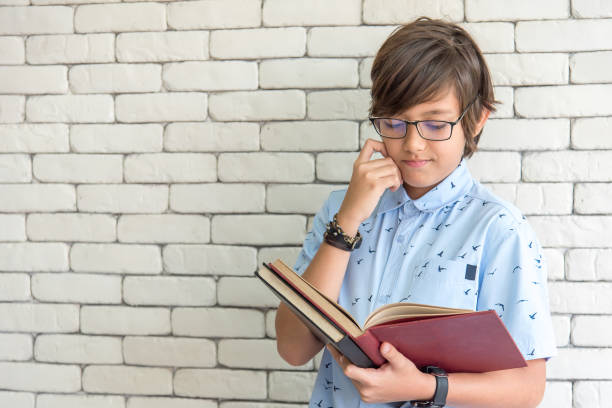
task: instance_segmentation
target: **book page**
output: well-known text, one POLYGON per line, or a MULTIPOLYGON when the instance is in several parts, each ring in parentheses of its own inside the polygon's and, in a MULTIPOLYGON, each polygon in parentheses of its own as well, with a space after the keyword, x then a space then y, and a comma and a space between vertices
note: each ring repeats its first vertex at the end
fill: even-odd
POLYGON ((422 316, 447 315, 475 312, 473 310, 465 309, 459 309, 429 305, 405 302, 398 302, 385 305, 377 309, 371 314, 368 317, 364 323, 364 330, 375 325, 401 319, 422 316))

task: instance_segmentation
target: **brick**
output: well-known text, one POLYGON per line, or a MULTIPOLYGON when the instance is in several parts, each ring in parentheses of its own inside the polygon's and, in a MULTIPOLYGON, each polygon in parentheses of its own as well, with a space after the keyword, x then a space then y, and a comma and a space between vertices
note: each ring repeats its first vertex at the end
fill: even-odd
MULTIPOLYGON (((196 60, 206 60, 209 56, 209 33, 205 31, 189 31, 185 32, 177 31, 169 31, 165 32, 155 32, 121 33, 117 35, 116 44, 116 49, 117 61, 122 62, 150 62, 173 61, 196 60)), ((202 18, 204 16, 200 15, 198 17, 202 18)))
POLYGON ((116 240, 115 228, 116 222, 115 218, 109 215, 95 214, 65 213, 63 214, 29 214, 27 218, 27 233, 30 240, 61 241, 89 241, 108 242, 116 240))
POLYGON ((374 56, 383 43, 395 28, 395 26, 362 26, 358 27, 318 27, 312 28, 309 32, 307 44, 309 57, 361 57, 374 56))
POLYGON ((68 83, 66 79, 67 68, 62 66, 0 66, 0 92, 4 94, 61 94, 68 92, 68 83), (14 79, 19 78, 19 80, 14 79))
POLYGON ((529 153, 524 156, 523 161, 523 179, 527 181, 600 181, 607 182, 612 181, 612 165, 610 152, 604 151, 562 151, 560 152, 551 152, 529 153))
POLYGON ((498 184, 495 186, 509 186, 514 187, 511 196, 507 197, 503 197, 518 207, 524 215, 529 215, 535 214, 540 215, 556 215, 571 214, 573 206, 573 185, 570 183, 522 183, 514 185, 505 184, 498 184))
POLYGON ((163 126, 159 124, 93 124, 89 125, 72 125, 70 129, 70 146, 74 152, 83 153, 127 153, 150 152, 160 152, 163 148, 163 126))
POLYGON ((26 57, 29 64, 59 64, 96 63, 105 63, 114 62, 115 58, 115 35, 108 33, 100 34, 87 34, 43 35, 31 36, 26 39, 26 57))
POLYGON ((26 362, 13 363, 9 362, 0 362, 0 388, 7 389, 25 391, 74 393, 79 391, 81 383, 80 378, 81 368, 76 365, 63 365, 26 362))
POLYGON ((0 125, 0 152, 4 153, 21 152, 28 153, 51 152, 67 152, 70 150, 68 134, 68 126, 61 124, 16 124, 12 125, 0 125))
POLYGON ((364 23, 369 24, 404 24, 421 16, 428 16, 431 18, 439 18, 455 22, 462 21, 464 17, 464 9, 462 0, 438 0, 423 2, 424 1, 412 0, 405 1, 399 0, 365 0, 363 7, 363 15, 364 23))
POLYGON ((501 102, 495 106, 497 110, 490 115, 490 118, 512 118, 514 115, 514 88, 510 87, 494 87, 494 91, 495 99, 501 102))
POLYGON ((263 24, 266 26, 310 26, 333 25, 359 25, 361 22, 361 0, 313 0, 307 3, 299 0, 266 0, 263 6, 263 24))
MULTIPOLYGON (((32 359, 33 353, 33 343, 32 336, 28 334, 12 334, 4 333, 0 335, 0 357, 3 361, 10 360, 15 361, 32 359)), ((0 401, 2 401, 2 397, 0 395, 0 401)))
POLYGON ((212 340, 202 339, 175 338, 161 337, 126 337, 123 341, 123 348, 125 356, 125 362, 128 364, 179 367, 183 366, 200 367, 212 367, 216 365, 216 345, 212 340))
POLYGON ((468 162, 468 166, 471 172, 476 179, 482 182, 518 182, 521 177, 521 157, 519 153, 515 152, 488 152, 484 151, 475 153, 473 157, 468 162))
POLYGON ((74 29, 73 24, 73 11, 72 7, 58 6, 50 7, 3 7, 0 11, 0 35, 26 35, 30 34, 61 33, 72 33, 74 29))
POLYGON ((117 228, 119 242, 173 243, 207 243, 210 239, 210 225, 209 218, 197 215, 186 215, 165 214, 161 215, 125 215, 120 217, 117 228))
POLYGON ((612 74, 605 67, 612 65, 612 54, 611 50, 606 52, 576 53, 570 57, 571 79, 571 83, 608 83, 612 82, 612 74))
POLYGON ((165 151, 187 151, 191 152, 204 151, 218 152, 219 151, 255 151, 260 150, 259 143, 259 125, 256 123, 219 123, 210 122, 206 123, 170 123, 165 127, 164 144, 165 151))
POLYGON ((266 91, 243 92, 239 91, 214 94, 210 96, 210 114, 213 119, 220 121, 230 121, 234 120, 243 121, 280 120, 303 119, 306 113, 305 92, 301 90, 268 90, 266 91))
POLYGON ((567 85, 569 86, 547 87, 536 87, 518 88, 516 92, 516 110, 519 115, 527 117, 556 117, 579 116, 600 116, 612 114, 612 109, 607 104, 603 103, 612 89, 612 85, 567 85))
POLYGON ((607 198, 612 188, 612 183, 581 183, 576 185, 574 197, 574 208, 576 214, 607 214, 612 213, 612 205, 607 198))
POLYGON ((69 81, 72 93, 116 93, 139 92, 158 92, 161 88, 161 66, 154 64, 97 64, 95 65, 81 65, 73 66, 69 72, 69 81))
POLYGON ((215 156, 211 154, 185 153, 153 153, 149 154, 130 155, 125 160, 125 181, 131 183, 152 183, 175 182, 208 182, 217 180, 217 164, 215 156))
POLYGON ((203 93, 191 92, 174 92, 172 93, 140 94, 126 95, 117 95, 115 100, 117 116, 117 121, 122 122, 159 122, 182 121, 205 120, 207 115, 207 95, 203 93))
POLYGON ((39 154, 34 157, 33 166, 34 175, 38 180, 48 182, 85 183, 115 183, 123 181, 123 164, 121 155, 69 154, 39 154))
POLYGON ((20 392, 4 391, 0 391, 0 405, 9 407, 30 408, 35 408, 35 394, 33 393, 20 392))
POLYGON ((220 183, 188 185, 186 184, 172 185, 170 192, 170 205, 172 210, 181 213, 235 213, 264 212, 265 208, 265 188, 263 184, 244 184, 232 183, 228 184, 220 183))
POLYGON ((509 22, 484 22, 482 23, 468 23, 458 24, 462 27, 471 35, 483 53, 510 53, 515 50, 514 35, 514 24, 509 22))
POLYGON ((255 182, 312 182, 314 179, 314 161, 311 155, 304 153, 262 153, 221 153, 218 160, 219 179, 224 182, 244 181, 255 182))
POLYGON ((351 152, 349 153, 320 153, 317 155, 316 168, 316 178, 319 180, 329 182, 349 182, 351 178, 353 167, 353 165, 359 154, 358 152, 351 152))
POLYGON ((39 394, 37 398, 37 408, 78 408, 82 407, 93 408, 125 408, 124 396, 81 395, 70 395, 48 394, 39 394))
POLYGON ((267 388, 266 373, 262 371, 240 370, 218 369, 179 369, 175 372, 174 379, 174 393, 179 396, 213 398, 247 398, 251 400, 265 399, 267 395, 267 388))
POLYGON ((510 21, 523 20, 556 19, 563 19, 569 17, 569 0, 562 0, 535 4, 528 0, 516 0, 510 3, 499 0, 466 0, 465 5, 465 12, 467 21, 475 21, 494 20, 492 21, 506 20, 510 21))
POLYGON ((549 281, 556 280, 565 280, 565 249, 547 248, 542 251, 544 257, 548 263, 548 268, 547 272, 549 281))
POLYGON ((571 147, 575 149, 612 149, 612 122, 612 118, 580 118, 574 120, 572 124, 572 134, 571 147))
POLYGON ((543 247, 575 247, 579 248, 598 247, 606 247, 612 238, 612 217, 600 216, 534 216, 530 218, 530 222, 536 231, 543 247))
POLYGON ((28 98, 26 105, 26 117, 29 122, 79 122, 83 123, 88 122, 114 122, 114 110, 113 97, 110 95, 59 95, 57 96, 38 96, 28 98))
POLYGON ((121 339, 112 337, 102 336, 68 335, 45 334, 37 336, 34 347, 35 355, 37 361, 64 363, 91 364, 121 364, 123 360, 121 344, 121 339))
MULTIPOLYGON (((31 332, 44 333, 48 332, 57 333, 64 333, 75 332, 79 330, 79 309, 78 305, 64 305, 20 303, 8 304, 4 303, 0 305, 0 316, 4 316, 0 323, 0 330, 8 332, 31 332)), ((0 373, 6 372, 3 368, 0 373)), ((5 388, 2 384, 0 387, 5 388)))
POLYGON ((360 78, 359 83, 361 87, 366 88, 371 88, 372 84, 371 75, 371 71, 373 63, 374 57, 368 57, 362 59, 359 65, 359 76, 360 78))
POLYGON ((478 144, 478 148, 484 150, 500 150, 504 151, 513 150, 517 151, 534 150, 555 150, 568 149, 570 142, 570 123, 569 119, 492 119, 487 121, 483 129, 483 132, 478 144))
POLYGON ((213 217, 212 224, 212 239, 214 243, 237 244, 267 245, 294 244, 300 244, 304 238, 305 217, 296 215, 275 215, 258 214, 254 215, 217 215, 213 217), (267 231, 263 235, 262 231, 267 231))
POLYGON ((168 27, 180 30, 191 29, 237 28, 244 27, 258 27, 261 23, 261 0, 210 0, 206 1, 187 1, 171 3, 168 7, 168 27))
POLYGON ((219 408, 308 408, 308 404, 301 404, 279 403, 265 402, 261 403, 253 402, 227 401, 225 401, 220 404, 219 408))
POLYGON ((199 90, 210 91, 258 89, 258 68, 257 63, 253 62, 237 61, 206 61, 202 62, 192 61, 165 64, 163 75, 164 86, 167 90, 190 91, 199 90))
POLYGON ((91 365, 84 368, 82 381, 83 385, 83 390, 90 393, 106 393, 127 394, 168 395, 172 394, 172 370, 163 368, 137 367, 96 365, 91 365))
POLYGON ((27 238, 25 232, 25 215, 19 214, 14 214, 6 215, 2 214, 4 215, 0 215, 0 224, 3 228, 0 232, 0 241, 4 242, 9 241, 26 241, 27 238))
MULTIPOLYGON (((0 301, 20 301, 31 300, 30 279, 29 275, 21 273, 7 273, 5 272, 0 275, 0 301)), ((0 335, 0 360, 7 358, 2 358, 2 353, 5 348, 1 347, 2 341, 2 335, 0 335)))
POLYGON ((212 400, 208 400, 185 398, 155 397, 129 397, 127 404, 127 408, 217 408, 218 406, 217 402, 212 400))
POLYGON ((564 347, 568 345, 570 336, 571 327, 570 316, 553 315, 552 318, 553 327, 555 334, 555 342, 557 347, 564 347))
POLYGON ((612 257, 612 249, 569 249, 566 258, 567 271, 567 279, 581 281, 612 281, 612 268, 610 268, 612 257))
POLYGON ((307 95, 308 115, 309 119, 348 119, 359 120, 368 117, 371 99, 369 90, 340 90, 338 91, 324 91, 312 92, 307 95))
POLYGON ((167 29, 166 18, 166 5, 151 2, 151 3, 100 4, 92 5, 83 5, 76 8, 74 19, 75 30, 78 32, 113 32, 136 31, 163 31, 167 29))
POLYGON ((223 339, 219 341, 218 351, 219 357, 219 363, 229 367, 244 368, 277 369, 292 370, 303 369, 312 369, 312 363, 310 362, 298 367, 292 366, 283 360, 277 352, 276 341, 268 339, 223 339))
POLYGON ((599 18, 612 17, 612 5, 608 2, 597 0, 572 0, 571 7, 572 5, 572 16, 579 18, 599 18))
POLYGON ((549 287, 550 307, 552 312, 561 313, 584 314, 599 314, 608 310, 612 307, 612 302, 607 294, 612 288, 612 283, 590 282, 550 282, 549 287))
POLYGON ((279 258, 283 260, 287 264, 293 266, 297 260, 301 249, 301 245, 296 247, 289 247, 285 246, 279 247, 271 247, 261 248, 258 253, 257 261, 257 265, 260 265, 264 262, 271 262, 279 258))
POLYGON ((572 323, 572 332, 571 334, 572 344, 576 346, 597 347, 610 347, 612 344, 612 324, 612 316, 574 316, 572 323))
POLYGON ((277 371, 269 373, 270 398, 279 401, 302 402, 308 402, 311 396, 317 373, 297 372, 288 372, 277 371))
POLYGON ((23 38, 16 37, 0 37, 0 47, 3 51, 2 55, 0 55, 0 64, 4 65, 17 64, 25 64, 25 47, 23 38))
POLYGON ((594 51, 612 49, 612 45, 605 39, 612 36, 612 20, 567 20, 539 22, 531 21, 521 21, 516 24, 516 49, 521 52, 533 52, 538 51, 549 52, 562 51, 566 52, 577 51, 594 51))
POLYGON ((306 30, 302 27, 292 27, 288 28, 269 28, 234 30, 223 30, 213 31, 210 36, 210 56, 219 59, 249 59, 295 57, 299 57, 304 56, 306 49, 306 30))
POLYGON ((123 297, 126 304, 133 305, 208 306, 216 304, 216 286, 213 278, 205 277, 125 277, 123 284, 123 297))
POLYGON ((274 309, 272 310, 268 310, 265 317, 266 335, 267 337, 276 338, 276 331, 275 324, 276 314, 276 310, 274 309))
POLYGON ((577 407, 582 407, 603 408, 612 404, 612 383, 608 381, 576 381, 574 384, 574 398, 577 407))
POLYGON ((168 210, 168 186, 158 185, 154 186, 117 184, 118 185, 81 185, 77 186, 77 203, 79 211, 84 212, 121 213, 160 213, 168 210))
POLYGON ((32 179, 32 166, 30 158, 28 155, 20 154, 14 154, 10 155, 0 155, 0 183, 9 183, 30 182, 32 179))
POLYGON ((353 151, 358 149, 358 124, 350 121, 290 121, 288 122, 271 122, 264 125, 261 130, 261 146, 263 150, 274 151, 353 151))
POLYGON ((358 64, 356 60, 346 59, 307 58, 303 59, 267 60, 260 62, 259 84, 261 88, 353 88, 357 86, 359 80, 358 75, 358 64))
POLYGON ((76 243, 72 245, 70 253, 70 265, 72 270, 76 272, 91 272, 131 274, 158 274, 162 272, 161 255, 160 247, 153 245, 135 245, 113 244, 86 244, 76 243))
POLYGON ((340 185, 330 185, 322 184, 300 185, 282 184, 280 185, 270 185, 267 187, 266 202, 266 211, 276 213, 299 213, 314 214, 320 209, 321 205, 328 197, 332 191, 343 187, 340 185))
POLYGON ((572 383, 568 381, 567 382, 553 381, 547 381, 543 399, 538 406, 540 408, 572 408, 572 383))
POLYGON ((543 53, 532 53, 528 54, 486 54, 485 58, 492 76, 493 84, 497 86, 518 85, 549 85, 564 84, 568 83, 569 77, 569 63, 567 54, 543 53))
POLYGON ((40 301, 51 302, 90 304, 102 303, 107 304, 113 304, 121 303, 122 296, 121 277, 115 276, 92 274, 78 274, 72 273, 67 273, 35 274, 32 278, 32 293, 34 298, 40 301))
POLYGON ((165 308, 142 308, 123 306, 81 306, 81 332, 88 334, 123 335, 164 335, 169 334, 171 330, 170 321, 170 311, 165 308))
POLYGON ((277 297, 256 277, 221 277, 218 282, 217 292, 218 296, 218 304, 224 306, 270 307, 278 307, 279 302, 277 297))
POLYGON ((0 271, 19 272, 50 271, 66 271, 69 269, 68 262, 68 245, 57 243, 28 243, 4 243, 0 244, 0 271))
POLYGON ((172 319, 173 335, 177 336, 214 337, 240 337, 244 338, 257 337, 264 337, 264 320, 262 311, 240 308, 223 308, 219 307, 209 308, 179 308, 173 308, 172 315, 172 319))
POLYGON ((582 379, 604 379, 609 380, 611 376, 607 363, 612 357, 612 350, 608 349, 582 348, 567 348, 558 350, 558 356, 551 359, 547 364, 547 379, 559 379, 563 380, 570 379, 574 381, 582 379))
POLYGON ((166 245, 163 249, 163 255, 164 269, 167 273, 176 274, 199 275, 247 275, 251 276, 257 268, 257 262, 256 257, 257 251, 253 248, 242 246, 204 245, 166 245))
POLYGON ((12 123, 23 122, 25 118, 25 96, 17 95, 0 95, 0 123, 12 123))

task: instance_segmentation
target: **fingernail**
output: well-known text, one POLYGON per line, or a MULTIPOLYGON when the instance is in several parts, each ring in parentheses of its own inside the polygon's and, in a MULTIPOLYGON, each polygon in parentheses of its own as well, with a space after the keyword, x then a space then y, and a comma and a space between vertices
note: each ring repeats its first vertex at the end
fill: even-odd
POLYGON ((390 348, 389 344, 385 343, 382 347, 382 352, 386 354, 386 353, 390 352, 391 349, 390 348))

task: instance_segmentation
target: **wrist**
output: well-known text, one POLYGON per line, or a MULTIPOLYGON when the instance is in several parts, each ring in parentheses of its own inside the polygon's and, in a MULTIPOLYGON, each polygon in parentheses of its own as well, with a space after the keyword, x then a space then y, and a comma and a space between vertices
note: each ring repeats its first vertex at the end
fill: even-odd
POLYGON ((412 399, 414 400, 427 401, 432 400, 435 394, 436 388, 436 379, 434 375, 426 373, 422 373, 421 380, 421 384, 419 388, 419 395, 415 398, 412 399))
POLYGON ((355 218, 345 215, 341 210, 337 212, 336 218, 337 222, 344 232, 353 238, 357 234, 361 221, 355 218))

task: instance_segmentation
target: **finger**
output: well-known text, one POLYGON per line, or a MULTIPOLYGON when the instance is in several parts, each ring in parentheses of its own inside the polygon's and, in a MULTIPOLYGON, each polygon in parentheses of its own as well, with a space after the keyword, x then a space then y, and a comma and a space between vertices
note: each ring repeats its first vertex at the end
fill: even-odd
POLYGON ((372 156, 375 152, 380 152, 384 157, 388 157, 388 152, 387 154, 386 148, 383 142, 377 141, 373 139, 367 139, 356 160, 356 162, 360 163, 369 161, 372 156))
POLYGON ((391 344, 387 342, 383 342, 380 348, 380 352, 391 365, 397 367, 404 365, 406 362, 406 357, 402 354, 391 344))
POLYGON ((389 188, 394 192, 398 190, 403 184, 403 179, 399 176, 392 174, 392 175, 381 177, 378 181, 381 187, 388 188, 389 188))

